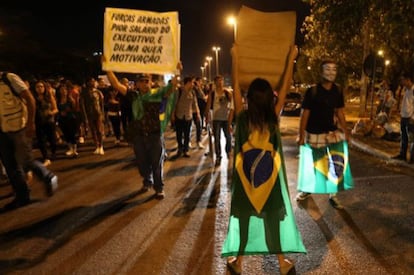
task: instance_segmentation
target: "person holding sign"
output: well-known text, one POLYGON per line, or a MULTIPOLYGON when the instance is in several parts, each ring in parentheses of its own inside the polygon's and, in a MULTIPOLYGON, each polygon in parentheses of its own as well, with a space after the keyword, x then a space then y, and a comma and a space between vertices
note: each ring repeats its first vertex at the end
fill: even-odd
POLYGON ((241 274, 241 261, 243 255, 265 255, 276 254, 278 259, 280 274, 287 274, 295 270, 293 261, 285 258, 284 253, 307 253, 297 228, 290 200, 285 169, 280 131, 278 123, 280 111, 283 106, 289 84, 292 78, 294 62, 298 52, 297 46, 291 46, 287 59, 277 100, 274 95, 272 87, 268 80, 259 77, 254 79, 249 85, 247 93, 247 109, 243 108, 242 95, 239 84, 238 63, 239 55, 237 45, 234 45, 232 54, 233 60, 234 100, 236 119, 236 126, 232 183, 231 209, 227 234, 221 255, 227 258, 227 267, 232 274, 241 274))
MULTIPOLYGON (((132 120, 128 127, 128 141, 132 144, 139 172, 143 178, 143 186, 140 191, 145 193, 154 187, 157 199, 163 199, 165 196, 163 178, 163 174, 164 151, 162 133, 163 133, 160 121, 160 109, 161 103, 164 99, 169 97, 173 91, 175 91, 178 83, 177 76, 172 79, 171 83, 164 87, 153 90, 151 90, 151 75, 142 73, 138 75, 135 90, 129 90, 125 85, 121 84, 113 71, 107 71, 107 75, 111 85, 123 95, 131 102, 132 110, 132 120)), ((182 67, 181 62, 176 67, 181 71, 182 67)))

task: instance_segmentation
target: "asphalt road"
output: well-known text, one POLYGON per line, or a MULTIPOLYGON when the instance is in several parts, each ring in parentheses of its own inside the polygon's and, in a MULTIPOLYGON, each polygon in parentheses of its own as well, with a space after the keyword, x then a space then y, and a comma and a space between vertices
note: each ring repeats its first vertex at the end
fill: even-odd
MULTIPOLYGON (((191 149, 191 157, 166 162, 164 171, 167 197, 162 201, 155 200, 152 192, 140 194, 141 181, 133 162, 132 150, 126 146, 116 148, 110 138, 105 141, 105 156, 95 156, 91 145, 80 146, 80 156, 75 159, 63 158, 52 163, 50 168, 58 174, 60 180, 59 191, 51 199, 44 196, 41 184, 35 182, 32 186, 32 198, 37 201, 26 207, 11 212, 0 214, 0 274, 225 274, 225 261, 220 257, 221 247, 226 233, 230 199, 228 179, 231 175, 225 157, 219 168, 214 169, 212 160, 204 155, 205 150, 191 149)), ((304 255, 287 255, 295 260, 297 274, 414 274, 414 265, 413 172, 407 167, 352 149, 350 156, 352 171, 356 184, 355 189, 338 194, 346 209, 340 211, 333 209, 328 203, 327 196, 317 195, 298 205, 293 199, 296 195, 297 159, 298 149, 295 143, 297 128, 297 117, 284 118, 281 123, 288 180, 295 216, 308 253, 304 255)), ((278 274, 278 265, 274 256, 249 256, 243 263, 244 274, 278 274)), ((9 186, 3 185, 0 189, 0 206, 8 201, 9 186)), ((169 149, 175 149, 174 132, 168 132, 166 142, 169 149)), ((209 144, 204 136, 204 145, 209 144)))

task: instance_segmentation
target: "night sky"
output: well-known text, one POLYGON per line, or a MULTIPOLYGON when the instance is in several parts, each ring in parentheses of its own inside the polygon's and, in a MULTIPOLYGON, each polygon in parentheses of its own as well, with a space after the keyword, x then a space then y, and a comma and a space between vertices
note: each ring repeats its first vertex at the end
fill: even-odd
MULTIPOLYGON (((215 57, 212 46, 216 45, 221 47, 219 58, 220 72, 229 73, 231 68, 230 55, 230 49, 233 42, 233 28, 226 23, 226 18, 232 14, 236 16, 242 4, 262 11, 284 11, 293 10, 297 11, 298 23, 299 27, 309 11, 306 5, 299 0, 260 0, 241 1, 227 0, 174 0, 115 0, 109 1, 99 0, 84 0, 82 5, 74 2, 55 2, 51 5, 43 1, 34 1, 25 3, 0 1, 0 23, 5 24, 11 22, 19 24, 31 38, 41 43, 52 44, 57 51, 62 50, 70 51, 85 55, 102 50, 103 24, 103 16, 105 7, 123 8, 145 10, 160 12, 173 11, 178 11, 181 28, 181 57, 184 67, 184 74, 201 75, 201 67, 207 55, 215 57), (15 18, 9 22, 7 18, 15 18)), ((302 44, 302 38, 298 30, 297 35, 297 43, 302 44)), ((0 36, 2 27, 0 24, 0 36)))

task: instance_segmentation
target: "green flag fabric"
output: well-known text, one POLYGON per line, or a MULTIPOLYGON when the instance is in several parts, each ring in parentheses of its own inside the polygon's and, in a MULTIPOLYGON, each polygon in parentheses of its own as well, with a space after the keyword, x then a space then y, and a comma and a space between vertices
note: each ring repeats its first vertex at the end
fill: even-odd
POLYGON ((234 160, 232 183, 232 195, 230 216, 227 235, 222 250, 222 257, 245 255, 274 254, 285 253, 307 253, 298 230, 291 205, 282 151, 280 132, 275 126, 264 133, 253 132, 247 135, 248 124, 246 112, 242 112, 237 118, 237 124, 235 137, 234 160))
POLYGON ((348 152, 348 145, 346 141, 341 141, 341 142, 330 144, 324 147, 318 148, 314 148, 307 144, 300 146, 300 156, 298 174, 298 190, 303 192, 327 194, 328 193, 337 193, 337 192, 350 189, 354 187, 354 183, 349 163, 348 152))

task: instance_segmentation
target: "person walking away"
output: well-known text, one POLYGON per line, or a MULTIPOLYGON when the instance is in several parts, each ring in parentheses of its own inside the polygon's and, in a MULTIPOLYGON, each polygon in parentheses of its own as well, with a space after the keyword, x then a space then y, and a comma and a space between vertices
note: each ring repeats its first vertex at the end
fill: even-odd
POLYGON ((200 77, 196 77, 194 83, 194 92, 196 96, 197 100, 197 104, 199 111, 199 119, 197 119, 197 113, 193 111, 193 120, 194 124, 196 127, 196 136, 197 148, 200 149, 204 149, 204 146, 201 141, 201 137, 202 131, 204 127, 205 122, 204 121, 204 115, 207 101, 207 97, 204 93, 203 88, 202 78, 200 77))
POLYGON ((188 154, 191 132, 191 128, 193 113, 195 113, 197 119, 200 120, 200 113, 197 104, 197 99, 193 90, 194 84, 194 77, 185 77, 183 81, 183 87, 180 87, 178 93, 174 110, 171 118, 172 122, 175 126, 178 149, 177 153, 173 158, 177 158, 183 155, 186 157, 190 157, 189 152, 188 154))
MULTIPOLYGON (((401 117, 400 120, 400 129, 401 135, 400 146, 400 150, 399 154, 393 157, 394 159, 407 161, 407 152, 409 144, 409 134, 411 126, 410 125, 410 119, 414 119, 414 91, 413 76, 411 72, 409 73, 404 73, 401 78, 401 81, 403 96, 402 96, 400 112, 401 117)), ((413 164, 414 160, 414 142, 411 142, 410 154, 408 162, 413 164)))
POLYGON ((334 60, 324 60, 321 64, 320 70, 321 80, 316 86, 311 87, 306 91, 302 106, 302 111, 300 119, 299 133, 297 142, 300 147, 300 153, 298 183, 298 190, 300 191, 296 197, 296 201, 302 201, 308 198, 311 193, 316 193, 329 194, 329 201, 332 207, 336 209, 344 209, 336 195, 338 191, 347 190, 353 188, 353 181, 348 160, 348 143, 350 139, 350 135, 347 129, 344 111, 344 96, 342 91, 339 86, 334 83, 337 75, 337 66, 334 60), (335 121, 338 122, 341 128, 339 130, 335 121))
POLYGON ((173 91, 175 91, 177 84, 177 77, 173 78, 170 84, 151 92, 151 76, 148 74, 139 74, 137 78, 136 87, 135 91, 129 90, 125 85, 121 84, 115 74, 111 71, 107 71, 107 75, 111 85, 123 95, 125 95, 131 103, 133 117, 128 127, 128 141, 132 144, 139 172, 143 178, 143 186, 140 191, 145 192, 149 191, 152 186, 155 190, 155 195, 157 199, 162 199, 165 197, 163 177, 163 168, 164 158, 162 132, 160 120, 160 108, 161 102, 164 98, 168 98, 173 91))
POLYGON ((218 166, 221 164, 222 153, 221 144, 221 131, 223 131, 226 140, 225 149, 228 158, 229 157, 232 145, 232 136, 231 138, 233 116, 234 114, 234 106, 232 93, 224 88, 224 80, 223 76, 219 75, 214 78, 215 89, 210 92, 207 102, 205 114, 206 120, 206 125, 212 120, 214 139, 214 147, 216 155, 216 161, 215 165, 218 166), (210 109, 212 109, 212 118, 210 118, 210 109))
POLYGON ((81 93, 80 104, 83 115, 86 119, 90 129, 96 149, 93 154, 104 155, 103 143, 104 131, 104 97, 101 91, 96 88, 97 84, 95 78, 91 77, 87 79, 85 91, 81 93))
MULTIPOLYGON (((236 126, 232 182, 231 205, 231 211, 227 234, 221 255, 227 258, 227 268, 233 274, 241 274, 241 261, 243 255, 267 255, 276 254, 281 274, 287 274, 294 270, 294 264, 292 260, 285 258, 284 253, 307 253, 297 227, 289 196, 279 125, 279 114, 284 103, 288 86, 292 77, 294 63, 298 50, 296 46, 292 46, 287 58, 279 95, 276 102, 271 84, 266 80, 261 78, 254 79, 249 86, 247 94, 248 108, 244 110, 237 72, 233 71, 234 89, 234 101, 236 117, 236 126)), ((233 68, 238 68, 237 46, 233 46, 233 68)))
POLYGON ((35 119, 36 105, 35 100, 28 87, 17 74, 4 72, 0 72, 0 100, 2 103, 0 106, 0 158, 6 170, 9 181, 12 186, 15 196, 15 198, 4 206, 3 210, 7 211, 22 207, 30 203, 30 191, 27 185, 25 176, 25 172, 31 170, 44 182, 47 195, 53 195, 58 186, 57 177, 38 161, 34 160, 31 147, 32 141, 35 131, 35 119))

